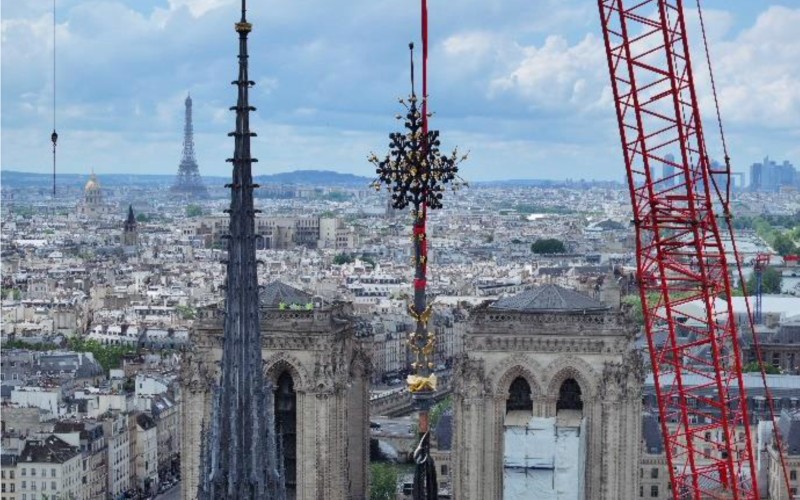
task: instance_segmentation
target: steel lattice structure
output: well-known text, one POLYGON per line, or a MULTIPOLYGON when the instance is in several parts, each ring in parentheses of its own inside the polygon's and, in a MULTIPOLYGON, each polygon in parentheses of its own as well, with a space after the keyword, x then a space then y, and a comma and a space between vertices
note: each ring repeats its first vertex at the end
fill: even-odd
POLYGON ((663 436, 674 498, 759 498, 741 363, 738 334, 732 308, 728 267, 714 209, 715 198, 693 76, 682 0, 598 0, 636 228, 638 275, 648 343, 655 381, 663 436), (653 167, 662 164, 674 166, 673 176, 658 179, 653 167), (691 302, 701 305, 699 314, 682 307, 691 302), (672 162, 665 156, 671 151, 678 152, 672 162), (677 315, 688 318, 687 323, 679 323, 677 315))
POLYGON ((770 262, 770 255, 765 253, 758 253, 754 263, 754 270, 756 277, 755 304, 754 319, 754 324, 762 324, 762 313, 763 291, 763 274, 770 262))
POLYGON ((184 136, 182 156, 175 182, 171 189, 172 193, 181 193, 190 195, 197 198, 205 198, 208 194, 206 188, 203 183, 195 156, 193 134, 192 109, 192 99, 188 95, 185 101, 185 117, 184 136))

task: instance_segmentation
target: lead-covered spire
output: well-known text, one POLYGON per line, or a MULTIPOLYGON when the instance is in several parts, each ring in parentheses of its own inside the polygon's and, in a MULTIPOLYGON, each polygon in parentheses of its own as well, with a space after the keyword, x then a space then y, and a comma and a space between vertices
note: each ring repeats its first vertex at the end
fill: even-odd
POLYGON ((239 37, 239 71, 237 80, 232 82, 238 89, 237 104, 229 109, 236 112, 236 129, 228 135, 234 137, 234 155, 228 161, 232 163, 232 182, 226 185, 231 191, 223 349, 220 381, 215 390, 211 421, 203 457, 198 499, 205 500, 225 498, 282 500, 286 497, 284 476, 276 452, 273 388, 262 372, 261 342, 255 250, 255 213, 252 191, 258 186, 253 183, 252 164, 258 160, 251 157, 251 137, 256 136, 249 128, 249 112, 255 110, 249 103, 249 88, 255 83, 249 79, 247 38, 253 26, 246 19, 246 0, 242 0, 242 18, 234 25, 239 37))

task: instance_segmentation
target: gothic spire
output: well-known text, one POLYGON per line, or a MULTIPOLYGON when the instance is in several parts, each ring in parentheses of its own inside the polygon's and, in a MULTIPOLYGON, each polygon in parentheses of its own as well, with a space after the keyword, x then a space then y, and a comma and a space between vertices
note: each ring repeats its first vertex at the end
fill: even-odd
POLYGON ((236 129, 228 135, 234 137, 234 155, 229 161, 233 165, 232 182, 227 185, 231 192, 223 347, 220 382, 216 388, 208 439, 204 451, 198 496, 200 500, 226 498, 283 500, 286 496, 284 479, 276 453, 273 392, 271 385, 262 372, 261 341, 255 251, 255 213, 253 197, 252 163, 258 160, 251 157, 250 149, 252 133, 249 127, 249 112, 255 110, 249 103, 249 89, 254 83, 248 76, 247 37, 253 26, 246 20, 245 0, 242 0, 242 18, 235 26, 239 39, 239 76, 233 83, 238 89, 238 103, 230 109, 236 112, 236 129))

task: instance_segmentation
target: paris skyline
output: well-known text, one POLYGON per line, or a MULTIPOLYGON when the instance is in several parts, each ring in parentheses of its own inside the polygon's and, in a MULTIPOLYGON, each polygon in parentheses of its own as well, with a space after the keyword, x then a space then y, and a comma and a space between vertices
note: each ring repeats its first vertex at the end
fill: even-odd
MULTIPOLYGON (((595 2, 464 2, 432 3, 430 89, 434 128, 441 129, 444 146, 471 150, 471 161, 464 165, 464 176, 473 180, 508 178, 576 178, 621 180, 623 170, 613 110, 608 94, 608 79, 595 2)), ((175 173, 181 155, 183 100, 189 91, 195 101, 196 150, 202 176, 228 175, 229 77, 236 68, 228 53, 236 47, 226 40, 228 0, 183 0, 113 1, 57 0, 59 171, 75 173, 175 173)), ((387 133, 396 129, 397 98, 409 92, 406 44, 418 36, 416 4, 362 1, 333 6, 318 0, 298 3, 278 2, 254 13, 254 95, 258 103, 254 149, 260 160, 256 175, 304 169, 322 169, 370 176, 367 154, 384 149, 387 133)), ((703 2, 725 126, 735 170, 743 172, 766 154, 798 163, 800 155, 800 70, 795 63, 800 45, 792 29, 800 19, 800 8, 784 2, 703 2)), ((52 130, 52 2, 40 1, 2 5, 2 169, 47 173, 51 167, 49 135, 52 130)), ((699 37, 693 37, 697 78, 711 155, 718 156, 719 142, 699 37)))

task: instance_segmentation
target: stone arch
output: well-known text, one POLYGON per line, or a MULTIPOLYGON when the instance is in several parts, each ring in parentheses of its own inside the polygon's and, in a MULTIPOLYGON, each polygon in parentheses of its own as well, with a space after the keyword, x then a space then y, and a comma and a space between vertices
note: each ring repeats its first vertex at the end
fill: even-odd
POLYGON ((310 381, 310 377, 307 371, 301 362, 294 356, 285 352, 279 352, 266 360, 264 363, 264 376, 271 383, 273 387, 276 387, 278 379, 284 371, 288 371, 291 376, 294 383, 294 392, 303 392, 307 390, 310 381))
POLYGON ((568 379, 572 378, 579 384, 584 401, 595 398, 597 391, 596 382, 598 378, 593 368, 583 359, 571 356, 563 356, 555 360, 548 365, 547 372, 550 376, 546 393, 548 397, 557 401, 562 384, 568 379))
POLYGON ((538 374, 543 373, 540 365, 528 356, 521 354, 515 354, 505 359, 491 371, 489 378, 493 393, 497 397, 507 397, 510 385, 516 378, 521 377, 528 381, 533 397, 543 394, 542 387, 538 374))

